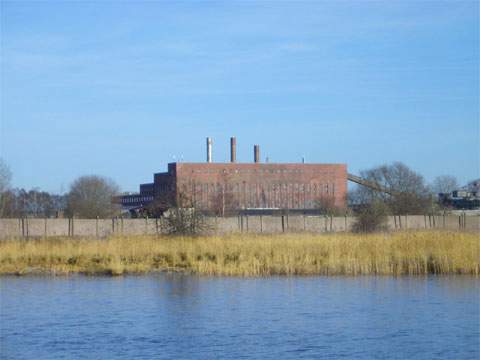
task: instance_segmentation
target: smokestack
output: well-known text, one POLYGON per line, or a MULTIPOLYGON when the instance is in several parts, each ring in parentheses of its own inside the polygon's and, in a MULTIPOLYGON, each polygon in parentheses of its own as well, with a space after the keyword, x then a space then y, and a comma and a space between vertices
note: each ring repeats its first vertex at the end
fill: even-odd
POLYGON ((230 140, 230 156, 231 154, 230 161, 231 163, 235 163, 236 161, 236 139, 235 137, 231 137, 230 140))
POLYGON ((208 136, 206 140, 207 150, 207 163, 211 163, 212 161, 212 139, 209 137, 208 136))
POLYGON ((260 149, 259 145, 254 145, 254 161, 255 163, 259 163, 260 161, 260 149))

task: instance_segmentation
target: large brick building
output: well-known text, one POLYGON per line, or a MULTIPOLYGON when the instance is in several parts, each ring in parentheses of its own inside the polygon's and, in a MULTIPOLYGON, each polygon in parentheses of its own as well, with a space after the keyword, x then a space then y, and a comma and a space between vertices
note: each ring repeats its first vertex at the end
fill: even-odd
POLYGON ((231 163, 211 163, 211 140, 207 138, 207 163, 188 163, 178 162, 168 164, 168 172, 154 174, 154 182, 140 185, 140 194, 122 196, 121 200, 124 208, 142 207, 155 202, 172 206, 184 204, 205 210, 217 211, 248 209, 314 209, 319 200, 326 200, 338 207, 344 207, 346 202, 347 182, 347 164, 266 163, 260 163, 259 146, 254 147, 254 163, 236 163, 236 140, 231 138, 231 163))

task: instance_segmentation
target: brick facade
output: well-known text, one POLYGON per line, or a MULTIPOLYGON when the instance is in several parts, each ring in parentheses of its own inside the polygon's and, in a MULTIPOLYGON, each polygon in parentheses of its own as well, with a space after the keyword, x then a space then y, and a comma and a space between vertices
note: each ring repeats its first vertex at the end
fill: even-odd
POLYGON ((169 163, 168 172, 154 174, 154 184, 143 184, 140 190, 149 191, 153 190, 155 200, 187 198, 197 207, 207 210, 215 210, 220 206, 235 209, 261 208, 296 209, 310 209, 315 207, 315 202, 320 199, 326 199, 338 207, 345 207, 346 203, 347 181, 347 164, 302 164, 242 163, 169 163))

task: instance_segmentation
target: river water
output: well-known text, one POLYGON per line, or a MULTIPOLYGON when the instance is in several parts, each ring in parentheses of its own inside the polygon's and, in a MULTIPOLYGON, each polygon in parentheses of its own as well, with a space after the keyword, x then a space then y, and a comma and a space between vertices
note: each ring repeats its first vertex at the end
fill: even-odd
POLYGON ((219 278, 160 274, 145 276, 110 277, 1 277, 0 317, 1 337, 0 359, 9 359, 319 359, 480 359, 479 340, 479 280, 471 277, 285 277, 263 278, 219 278))

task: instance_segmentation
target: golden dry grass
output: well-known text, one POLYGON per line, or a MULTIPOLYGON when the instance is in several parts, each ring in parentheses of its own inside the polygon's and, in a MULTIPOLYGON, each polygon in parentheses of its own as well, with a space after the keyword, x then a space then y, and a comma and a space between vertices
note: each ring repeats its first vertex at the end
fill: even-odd
POLYGON ((185 237, 116 237, 102 240, 72 239, 13 240, 0 242, 0 274, 22 274, 34 272, 60 274, 76 273, 117 275, 127 273, 141 273, 153 271, 185 271, 208 275, 254 276, 283 275, 411 275, 434 274, 470 274, 478 276, 480 272, 479 236, 475 233, 422 231, 367 235, 349 234, 334 234, 316 235, 310 234, 213 236, 193 238, 185 237))

